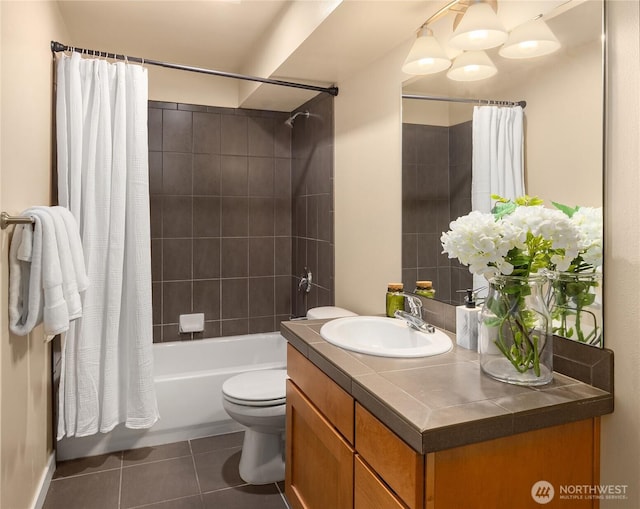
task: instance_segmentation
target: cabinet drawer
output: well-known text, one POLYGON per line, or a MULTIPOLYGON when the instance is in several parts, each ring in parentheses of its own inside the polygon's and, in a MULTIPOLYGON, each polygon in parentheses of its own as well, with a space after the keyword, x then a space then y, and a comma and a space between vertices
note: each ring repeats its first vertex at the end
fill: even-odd
POLYGON ((328 421, 298 389, 292 381, 287 380, 286 466, 285 492, 293 509, 353 509, 353 484, 354 452, 352 448, 328 421))
POLYGON ((363 458, 384 481, 402 500, 411 509, 419 509, 423 508, 424 490, 424 456, 419 454, 399 438, 381 422, 360 405, 356 403, 356 449, 363 458))
POLYGON ((353 398, 292 346, 287 345, 287 367, 288 375, 301 390, 340 432, 350 444, 353 444, 354 434, 354 402, 353 398))
POLYGON ((406 509, 406 506, 395 496, 363 461, 358 454, 356 455, 355 462, 355 481, 354 494, 355 500, 354 509, 406 509))

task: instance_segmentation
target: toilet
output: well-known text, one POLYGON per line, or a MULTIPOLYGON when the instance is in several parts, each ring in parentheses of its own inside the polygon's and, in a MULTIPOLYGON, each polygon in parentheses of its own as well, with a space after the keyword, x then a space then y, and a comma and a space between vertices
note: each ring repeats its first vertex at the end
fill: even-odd
POLYGON ((352 316, 357 316, 357 314, 343 308, 334 306, 324 306, 320 307, 312 308, 307 311, 306 318, 309 319, 325 319, 338 318, 352 316))
POLYGON ((284 480, 285 475, 284 456, 284 440, 286 405, 286 369, 251 371, 234 376, 225 381, 222 386, 223 400, 223 407, 230 417, 247 428, 245 432, 239 468, 240 477, 247 483, 255 485, 268 484, 284 480))
MULTIPOLYGON (((284 448, 286 412, 286 369, 271 369, 245 372, 227 379, 222 385, 223 407, 232 419, 246 427, 239 467, 240 477, 246 482, 253 485, 268 484, 285 480, 284 448)), ((332 306, 325 306, 311 309, 307 312, 307 319, 327 319, 357 315, 345 309, 332 306)))

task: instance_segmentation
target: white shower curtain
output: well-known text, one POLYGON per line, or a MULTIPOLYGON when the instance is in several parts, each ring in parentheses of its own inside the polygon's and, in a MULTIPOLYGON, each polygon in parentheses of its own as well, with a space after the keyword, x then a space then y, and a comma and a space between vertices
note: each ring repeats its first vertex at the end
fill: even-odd
POLYGON ((70 57, 63 55, 57 62, 56 124, 58 160, 58 196, 60 205, 69 208, 78 221, 90 285, 84 295, 82 318, 71 325, 63 344, 57 439, 67 436, 83 436, 110 431, 121 422, 131 428, 148 428, 158 420, 158 413, 153 382, 150 236, 148 181, 147 122, 147 69, 121 62, 111 64, 101 59, 84 59, 74 52, 70 57))
MULTIPOLYGON (((508 199, 513 199, 525 194, 524 177, 524 162, 523 111, 522 107, 475 106, 473 116, 472 141, 472 210, 488 213, 492 210, 494 204, 491 195, 496 194, 508 199)), ((488 292, 486 279, 482 276, 473 275, 473 286, 477 297, 485 297, 488 292)))
POLYGON ((474 106, 472 138, 473 142, 472 171, 472 210, 477 210, 483 212, 490 212, 493 206, 491 195, 496 194, 506 198, 512 199, 525 194, 524 183, 523 142, 523 109, 519 106, 514 107, 474 106))

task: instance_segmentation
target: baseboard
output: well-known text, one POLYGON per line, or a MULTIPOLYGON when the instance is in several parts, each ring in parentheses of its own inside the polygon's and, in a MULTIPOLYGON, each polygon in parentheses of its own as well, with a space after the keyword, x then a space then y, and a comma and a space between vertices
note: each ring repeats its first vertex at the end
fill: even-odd
POLYGON ((55 455, 53 451, 49 457, 47 464, 39 482, 38 489, 34 497, 34 499, 31 505, 31 509, 42 509, 44 504, 51 481, 56 468, 55 455))

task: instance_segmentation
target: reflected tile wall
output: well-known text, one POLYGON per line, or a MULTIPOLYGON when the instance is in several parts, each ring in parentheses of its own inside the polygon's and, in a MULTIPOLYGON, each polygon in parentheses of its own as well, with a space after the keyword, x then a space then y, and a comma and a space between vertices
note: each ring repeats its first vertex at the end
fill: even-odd
POLYGON ((462 294, 457 294, 456 290, 468 287, 473 280, 467 269, 441 252, 440 237, 452 220, 471 211, 471 121, 449 127, 403 124, 402 213, 402 278, 406 289, 413 290, 416 280, 432 280, 439 300, 456 304, 462 302, 462 294))
POLYGON ((334 256, 333 233, 333 196, 334 108, 333 97, 325 94, 320 94, 294 111, 310 111, 310 117, 300 116, 296 117, 292 134, 292 201, 291 205, 292 223, 292 258, 293 276, 291 281, 292 309, 294 316, 304 316, 309 308, 334 304, 334 256), (298 284, 306 266, 312 273, 312 287, 310 292, 305 294, 298 291, 298 284))
POLYGON ((289 113, 210 107, 149 101, 149 158, 151 207, 153 306, 154 342, 181 340, 279 330, 279 321, 290 318, 292 268, 291 130, 283 124, 289 113), (205 332, 196 334, 179 334, 178 329, 179 314, 205 313, 205 332))

